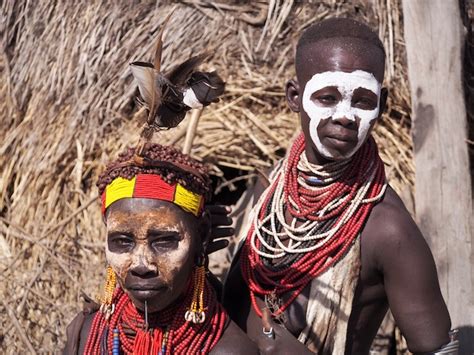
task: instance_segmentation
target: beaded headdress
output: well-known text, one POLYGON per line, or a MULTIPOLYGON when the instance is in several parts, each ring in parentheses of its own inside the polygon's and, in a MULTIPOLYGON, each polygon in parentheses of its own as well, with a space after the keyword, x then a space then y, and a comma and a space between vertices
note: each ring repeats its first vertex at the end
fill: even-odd
POLYGON ((102 201, 102 212, 105 216, 106 209, 113 203, 118 200, 125 198, 145 198, 161 200, 171 202, 181 207, 184 211, 189 212, 196 216, 201 214, 204 203, 204 196, 195 193, 189 190, 179 183, 173 184, 166 183, 160 175, 152 174, 138 174, 130 180, 120 177, 113 180, 106 188, 101 197, 102 201))

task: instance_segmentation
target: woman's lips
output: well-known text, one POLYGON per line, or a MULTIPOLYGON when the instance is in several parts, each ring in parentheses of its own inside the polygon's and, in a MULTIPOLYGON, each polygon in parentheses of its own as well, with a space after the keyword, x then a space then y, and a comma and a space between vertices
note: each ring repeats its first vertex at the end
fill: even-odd
POLYGON ((166 286, 146 285, 134 285, 129 287, 128 288, 129 292, 131 292, 136 298, 141 299, 148 299, 157 296, 157 295, 162 293, 166 290, 166 286))
POLYGON ((149 286, 138 285, 134 286, 129 286, 128 288, 131 290, 143 291, 148 290, 158 290, 164 288, 164 286, 149 286))

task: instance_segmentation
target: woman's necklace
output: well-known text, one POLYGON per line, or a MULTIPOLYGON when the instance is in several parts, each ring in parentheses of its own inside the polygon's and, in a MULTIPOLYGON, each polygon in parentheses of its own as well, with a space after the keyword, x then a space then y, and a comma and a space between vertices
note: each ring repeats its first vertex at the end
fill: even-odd
POLYGON ((184 297, 164 310, 150 315, 148 319, 144 319, 145 315, 136 308, 127 294, 120 288, 115 289, 114 298, 115 309, 109 321, 106 320, 103 313, 99 312, 95 315, 91 328, 85 350, 86 354, 109 354, 114 355, 119 353, 144 355, 153 354, 170 354, 207 353, 216 345, 223 333, 227 320, 226 313, 218 301, 212 286, 206 280, 204 291, 204 302, 206 313, 206 319, 201 323, 190 322, 185 319, 185 315, 193 298, 193 287, 191 282, 184 297))

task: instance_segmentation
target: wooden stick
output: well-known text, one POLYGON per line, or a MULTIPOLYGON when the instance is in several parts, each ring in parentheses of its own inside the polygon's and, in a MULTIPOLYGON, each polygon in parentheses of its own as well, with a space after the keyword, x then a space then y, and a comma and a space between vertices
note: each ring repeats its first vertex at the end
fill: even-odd
POLYGON ((196 109, 191 112, 191 118, 188 127, 187 131, 183 148, 183 153, 185 154, 189 154, 191 150, 197 127, 198 122, 201 115, 203 111, 203 108, 199 108, 201 109, 196 109))
POLYGON ((3 298, 1 301, 9 316, 18 333, 17 334, 31 353, 36 355, 36 351, 34 349, 25 332, 18 320, 15 316, 12 309, 9 306, 5 301, 3 298))

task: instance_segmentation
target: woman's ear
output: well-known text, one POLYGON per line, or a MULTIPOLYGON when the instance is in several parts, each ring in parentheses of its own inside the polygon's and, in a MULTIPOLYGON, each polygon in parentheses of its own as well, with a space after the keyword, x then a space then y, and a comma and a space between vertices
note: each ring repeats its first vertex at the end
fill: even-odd
POLYGON ((200 219, 199 218, 200 222, 199 228, 201 241, 202 249, 201 249, 206 255, 208 245, 211 241, 211 217, 210 213, 206 210, 204 210, 200 219))
POLYGON ((294 79, 290 79, 286 84, 285 89, 287 101, 290 108, 293 112, 300 112, 300 89, 298 81, 294 79))

